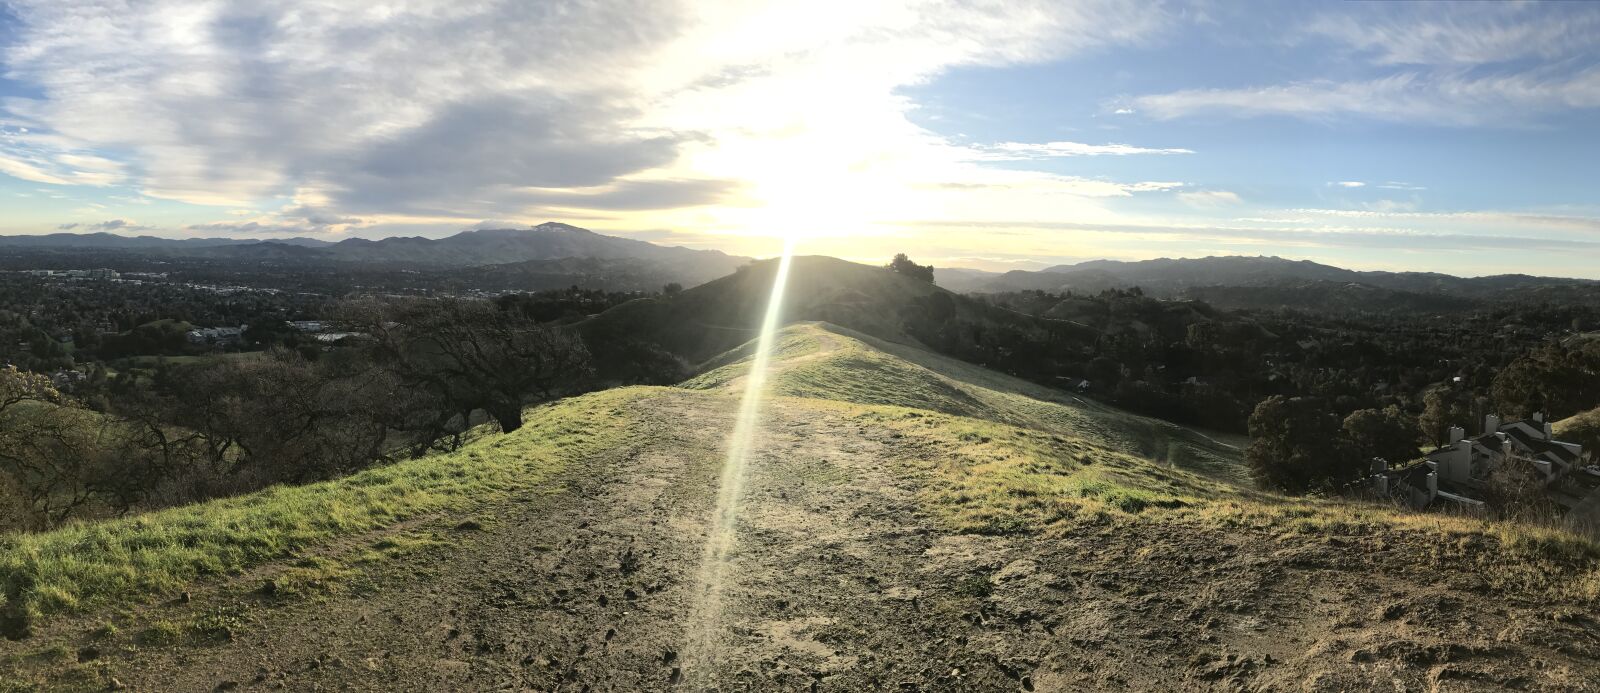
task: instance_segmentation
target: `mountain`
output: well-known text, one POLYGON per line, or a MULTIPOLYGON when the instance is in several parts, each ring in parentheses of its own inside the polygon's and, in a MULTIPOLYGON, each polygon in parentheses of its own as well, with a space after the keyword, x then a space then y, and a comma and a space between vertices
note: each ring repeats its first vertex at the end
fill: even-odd
POLYGON ((699 284, 731 273, 750 259, 712 250, 688 249, 604 235, 570 225, 552 222, 530 228, 471 230, 443 238, 395 237, 376 239, 349 238, 336 242, 305 238, 273 240, 205 239, 164 239, 145 236, 131 237, 105 233, 0 237, 0 251, 50 252, 58 265, 63 254, 98 264, 113 262, 108 253, 125 253, 125 257, 145 259, 189 259, 238 267, 273 266, 308 272, 348 272, 354 264, 365 270, 380 268, 486 275, 516 289, 565 287, 574 284, 614 290, 659 289, 664 283, 699 284), (596 278, 619 278, 618 282, 590 281, 596 278), (519 276, 530 283, 511 284, 519 276), (479 270, 491 266, 508 266, 497 270, 479 270))
POLYGON ((758 690, 1500 690, 1583 690, 1600 677, 1592 619, 1600 562, 1588 546, 1529 526, 1474 517, 1427 515, 1333 497, 1288 498, 1243 485, 1239 450, 1208 436, 833 325, 810 322, 782 330, 759 410, 743 407, 750 345, 739 346, 678 387, 623 387, 537 406, 515 433, 481 430, 464 448, 367 470, 344 478, 9 538, 0 547, 0 588, 8 614, 26 614, 32 629, 22 640, 0 640, 0 676, 18 690, 758 690), (760 424, 752 453, 729 462, 731 431, 755 410, 760 424))
POLYGON ((245 239, 211 238, 171 239, 148 236, 127 236, 105 232, 83 233, 63 233, 35 235, 0 236, 0 248, 50 248, 73 249, 165 251, 181 254, 207 248, 276 245, 288 245, 306 247, 325 247, 333 244, 326 241, 301 237, 285 239, 245 239))
POLYGON ((1103 260, 1056 266, 1039 271, 1012 271, 983 283, 974 290, 987 293, 1039 290, 1055 293, 1096 293, 1109 289, 1139 288, 1148 294, 1165 297, 1214 297, 1222 307, 1269 307, 1273 305, 1308 308, 1348 305, 1463 305, 1479 301, 1515 300, 1600 302, 1600 281, 1544 277, 1513 274, 1466 278, 1437 273, 1411 272, 1356 271, 1309 261, 1296 261, 1275 257, 1215 256, 1189 259, 1160 259, 1131 262, 1103 260), (1282 289, 1284 294, 1262 296, 1236 291, 1217 291, 1218 287, 1282 289), (1345 295, 1325 301, 1302 300, 1331 292, 1345 295), (1426 297, 1449 297, 1452 301, 1436 302, 1426 297), (1303 296, 1290 295, 1297 289, 1303 296))
POLYGON ((935 267, 935 280, 939 286, 957 293, 967 293, 979 291, 990 282, 1001 276, 1001 273, 981 270, 962 268, 935 267))

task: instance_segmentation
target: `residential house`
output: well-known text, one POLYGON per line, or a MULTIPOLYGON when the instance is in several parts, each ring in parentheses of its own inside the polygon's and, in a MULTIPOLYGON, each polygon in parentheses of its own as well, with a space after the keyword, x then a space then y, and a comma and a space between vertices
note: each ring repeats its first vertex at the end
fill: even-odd
POLYGON ((1412 507, 1421 509, 1441 502, 1470 507, 1483 505, 1477 498, 1493 472, 1505 465, 1525 465, 1538 474, 1545 487, 1553 484, 1578 468, 1582 455, 1582 445, 1554 439, 1551 425, 1542 414, 1535 414, 1531 419, 1505 422, 1497 415, 1486 415, 1480 435, 1469 437, 1461 427, 1451 427, 1448 443, 1427 454, 1421 462, 1402 469, 1390 469, 1384 460, 1374 460, 1371 486, 1381 494, 1398 497, 1412 507))

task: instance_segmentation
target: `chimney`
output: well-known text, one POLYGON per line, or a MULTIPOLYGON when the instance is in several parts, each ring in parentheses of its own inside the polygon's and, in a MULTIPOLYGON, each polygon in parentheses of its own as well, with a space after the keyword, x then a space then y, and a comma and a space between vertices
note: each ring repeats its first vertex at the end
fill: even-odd
POLYGON ((1457 444, 1457 442, 1463 439, 1465 435, 1465 431, 1462 427, 1456 426, 1451 426, 1449 429, 1449 445, 1453 446, 1457 444))
POLYGON ((1543 434, 1544 440, 1549 441, 1553 440, 1553 424, 1547 421, 1543 423, 1543 434))
POLYGON ((1484 424, 1484 434, 1491 434, 1499 431, 1501 420, 1499 416, 1494 414, 1485 415, 1484 424))
POLYGON ((1537 423, 1542 423, 1544 420, 1544 416, 1543 412, 1535 412, 1532 416, 1533 421, 1537 423))
POLYGON ((1378 457, 1374 457, 1371 462, 1371 468, 1374 474, 1381 474, 1388 470, 1388 463, 1384 458, 1378 457))
POLYGON ((1430 501, 1438 495, 1438 476, 1436 472, 1431 472, 1426 477, 1426 485, 1429 498, 1430 501))
POLYGON ((1446 476, 1453 481, 1466 481, 1471 474, 1473 445, 1471 440, 1462 439, 1456 442, 1456 452, 1446 472, 1446 476))
POLYGON ((1380 495, 1389 495, 1389 480, 1387 476, 1383 474, 1377 474, 1374 478, 1374 490, 1380 495))

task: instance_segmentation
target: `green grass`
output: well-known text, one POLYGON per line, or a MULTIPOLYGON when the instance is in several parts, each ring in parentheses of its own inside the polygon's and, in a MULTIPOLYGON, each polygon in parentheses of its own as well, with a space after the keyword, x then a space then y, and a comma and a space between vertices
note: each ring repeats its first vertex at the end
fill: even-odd
POLYGON ((234 573, 267 561, 288 557, 336 538, 374 530, 420 514, 463 510, 487 500, 535 487, 565 465, 619 444, 629 427, 623 404, 640 396, 640 390, 632 387, 565 400, 530 413, 527 425, 513 434, 485 437, 455 452, 377 468, 336 480, 295 487, 275 487, 243 496, 156 512, 134 518, 71 526, 46 533, 0 537, 0 581, 7 613, 32 621, 53 614, 82 611, 119 600, 172 591, 200 577, 234 573))
MULTIPOLYGON (((1121 411, 1076 396, 905 345, 888 342, 832 325, 807 323, 787 326, 779 337, 780 354, 769 384, 773 395, 927 410, 1096 441, 1107 448, 1140 458, 1169 463, 1237 483, 1246 479, 1239 449, 1181 426, 1121 411), (785 353, 812 355, 784 364, 785 353), (823 342, 831 350, 819 356, 823 342)), ((696 389, 724 387, 749 371, 748 345, 728 354, 742 359, 721 358, 712 361, 719 365, 682 385, 696 389)))
MULTIPOLYGON (((1407 511, 1388 505, 1338 499, 1288 497, 1252 489, 1242 467, 1239 448, 1186 428, 1139 416, 904 345, 884 342, 829 325, 804 324, 787 327, 780 343, 788 350, 803 351, 793 341, 806 338, 828 348, 805 350, 811 357, 774 365, 770 392, 800 406, 827 407, 861 425, 889 429, 897 445, 884 447, 895 463, 922 479, 921 501, 951 531, 984 534, 1041 533, 1089 522, 1156 520, 1293 535, 1368 535, 1425 537, 1423 544, 1439 544, 1441 555, 1481 563, 1477 570, 1495 587, 1600 600, 1600 545, 1557 527, 1407 511), (1456 547, 1458 537, 1472 537, 1493 549, 1456 547), (1503 556, 1516 557, 1515 565, 1504 564, 1503 556), (1566 576, 1556 585, 1549 576, 1566 576)), ((748 360, 728 361, 688 383, 687 387, 712 388, 730 384, 749 369, 748 360)))

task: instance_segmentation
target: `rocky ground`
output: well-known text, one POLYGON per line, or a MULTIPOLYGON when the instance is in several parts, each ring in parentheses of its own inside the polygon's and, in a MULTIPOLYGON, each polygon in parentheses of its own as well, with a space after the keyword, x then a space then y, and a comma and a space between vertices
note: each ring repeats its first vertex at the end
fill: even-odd
MULTIPOLYGON (((630 443, 566 472, 542 491, 483 509, 469 517, 425 517, 388 534, 439 539, 290 595, 263 589, 283 564, 117 615, 120 633, 95 632, 103 614, 63 622, 8 650, 27 653, 10 675, 15 688, 159 691, 267 690, 324 691, 556 690, 994 691, 1170 690, 1600 690, 1600 616, 1588 609, 1490 589, 1469 561, 1439 560, 1423 535, 1317 535, 1224 527, 1175 516, 1112 518, 1040 534, 989 536, 948 534, 917 495, 925 481, 906 460, 927 451, 828 404, 784 399, 769 407, 736 521, 736 541, 710 609, 700 579, 725 442, 738 401, 727 392, 651 390, 629 404, 638 427, 630 443), (151 623, 198 619, 214 624, 210 640, 166 643, 149 638, 151 623)), ((377 534, 330 548, 324 558, 338 561, 385 540, 377 534)))

